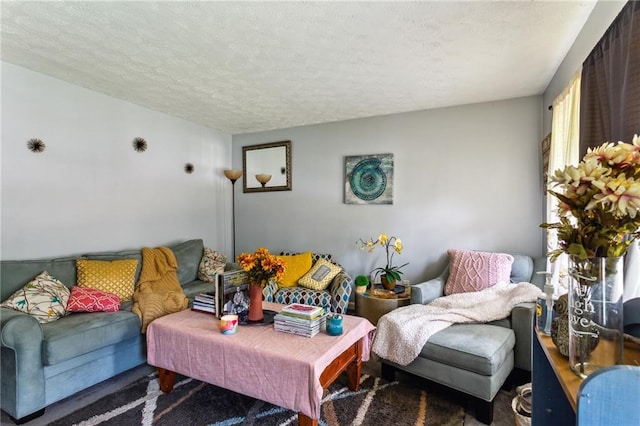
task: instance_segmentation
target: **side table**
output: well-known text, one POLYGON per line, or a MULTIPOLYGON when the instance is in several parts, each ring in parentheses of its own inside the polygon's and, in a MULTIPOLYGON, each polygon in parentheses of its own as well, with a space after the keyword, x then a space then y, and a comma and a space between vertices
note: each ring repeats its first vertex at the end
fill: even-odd
MULTIPOLYGON (((589 378, 582 380, 570 370, 567 358, 560 354, 553 342, 551 337, 540 333, 533 327, 532 342, 532 355, 533 359, 532 378, 532 400, 533 404, 532 421, 533 426, 589 425, 594 424, 587 419, 582 419, 577 416, 582 397, 583 403, 596 405, 600 411, 605 413, 612 409, 606 398, 599 399, 592 395, 581 393, 584 384, 589 378)), ((601 389, 616 401, 621 401, 629 395, 637 399, 638 389, 620 387, 612 380, 608 389, 601 389)), ((631 342, 624 340, 623 365, 634 366, 640 365, 640 348, 631 342)), ((625 421, 613 419, 626 414, 618 412, 607 414, 612 421, 606 424, 638 424, 628 421, 637 411, 631 411, 625 421)), ((603 368, 600 374, 607 374, 608 368, 603 368)), ((628 375, 634 375, 631 370, 628 375)))
POLYGON ((362 293, 356 293, 356 315, 368 319, 373 325, 377 325, 379 318, 389 312, 400 307, 409 305, 410 303, 411 297, 404 292, 397 294, 392 297, 380 297, 369 291, 362 293))

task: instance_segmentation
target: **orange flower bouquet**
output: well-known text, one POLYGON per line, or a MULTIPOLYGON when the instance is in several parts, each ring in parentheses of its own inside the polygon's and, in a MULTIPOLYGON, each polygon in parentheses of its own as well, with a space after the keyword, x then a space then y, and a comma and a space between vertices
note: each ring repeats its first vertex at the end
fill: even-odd
POLYGON ((284 260, 270 253, 268 249, 262 247, 257 249, 255 253, 241 253, 238 257, 238 261, 242 269, 246 272, 249 282, 253 285, 258 285, 263 288, 273 279, 275 282, 279 282, 285 274, 286 266, 284 260))

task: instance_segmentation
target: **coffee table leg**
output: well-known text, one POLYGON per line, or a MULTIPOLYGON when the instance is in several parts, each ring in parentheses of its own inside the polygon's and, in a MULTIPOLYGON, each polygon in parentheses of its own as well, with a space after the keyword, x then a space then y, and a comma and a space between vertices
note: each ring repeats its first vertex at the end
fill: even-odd
POLYGON ((175 377, 175 372, 161 368, 159 368, 158 371, 159 380, 160 384, 160 388, 164 393, 168 393, 172 391, 174 385, 175 377))
POLYGON ((313 419, 307 416, 302 413, 298 413, 298 425, 301 426, 318 426, 318 419, 313 419))
POLYGON ((361 362, 363 347, 363 341, 361 338, 356 344, 356 355, 355 359, 347 368, 347 384, 349 389, 353 391, 358 391, 360 386, 360 380, 362 369, 362 360, 361 362))

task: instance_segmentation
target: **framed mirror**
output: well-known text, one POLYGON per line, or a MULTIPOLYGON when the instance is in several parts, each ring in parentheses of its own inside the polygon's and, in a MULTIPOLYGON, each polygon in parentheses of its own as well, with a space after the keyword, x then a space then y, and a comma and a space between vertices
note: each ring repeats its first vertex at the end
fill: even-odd
POLYGON ((243 148, 243 170, 244 174, 243 185, 243 192, 286 191, 292 189, 291 174, 291 140, 271 143, 245 146, 243 148))

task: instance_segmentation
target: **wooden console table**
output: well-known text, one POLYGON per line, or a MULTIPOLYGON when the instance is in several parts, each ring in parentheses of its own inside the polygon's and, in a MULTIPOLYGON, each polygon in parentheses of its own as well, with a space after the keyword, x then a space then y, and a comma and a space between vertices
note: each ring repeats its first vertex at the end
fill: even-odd
MULTIPOLYGON (((532 343, 533 358, 532 379, 533 404, 532 421, 533 426, 571 425, 576 423, 577 397, 582 381, 569 367, 568 359, 559 353, 550 336, 539 333, 534 328, 532 343)), ((623 364, 640 366, 640 347, 629 342, 625 342, 623 364)))

